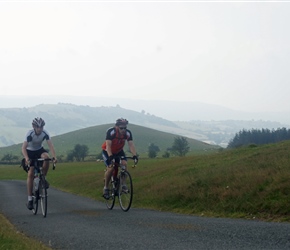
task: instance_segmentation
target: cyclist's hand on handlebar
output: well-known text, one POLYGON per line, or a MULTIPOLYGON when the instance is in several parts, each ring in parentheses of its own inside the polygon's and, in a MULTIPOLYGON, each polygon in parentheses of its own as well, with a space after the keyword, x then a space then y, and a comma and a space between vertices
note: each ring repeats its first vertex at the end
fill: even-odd
POLYGON ((30 164, 30 159, 29 158, 25 158, 25 164, 29 166, 30 164))
POLYGON ((138 158, 135 154, 132 158, 133 158, 135 166, 138 162, 138 158))
POLYGON ((56 166, 57 160, 54 156, 52 159, 53 166, 53 170, 55 170, 56 166))
POLYGON ((111 155, 109 156, 107 161, 109 165, 111 165, 113 160, 114 160, 114 157, 115 156, 111 155))

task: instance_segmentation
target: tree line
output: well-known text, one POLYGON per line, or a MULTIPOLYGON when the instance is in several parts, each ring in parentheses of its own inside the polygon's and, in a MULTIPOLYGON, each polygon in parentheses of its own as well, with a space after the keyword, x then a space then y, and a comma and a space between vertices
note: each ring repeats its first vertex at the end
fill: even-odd
MULTIPOLYGON (((87 145, 76 144, 73 149, 67 152, 67 154, 66 158, 63 158, 63 156, 58 156, 58 161, 84 161, 85 159, 88 155, 89 149, 87 145)), ((1 159, 1 163, 6 164, 15 163, 19 161, 20 161, 18 156, 13 155, 10 153, 6 153, 1 159)))
MULTIPOLYGON (((171 155, 180 156, 184 156, 188 153, 189 149, 189 145, 188 142, 185 137, 175 137, 174 141, 171 148, 167 148, 165 153, 161 156, 165 158, 171 157, 169 156, 171 155)), ((62 161, 84 161, 85 159, 88 155, 89 149, 87 145, 76 144, 73 149, 67 152, 67 154, 66 158, 63 158, 63 156, 58 156, 58 160, 61 162, 62 161)), ((19 161, 18 157, 8 153, 3 156, 1 160, 1 163, 11 164, 19 161)), ((151 143, 148 148, 148 157, 151 158, 155 158, 160 150, 158 146, 153 143, 151 143)), ((98 158, 102 158, 102 154, 101 153, 98 155, 96 155, 96 159, 98 158)))
POLYGON ((244 129, 235 134, 235 135, 230 141, 227 148, 235 148, 246 145, 254 144, 259 145, 279 142, 285 140, 290 140, 290 129, 286 129, 285 127, 281 128, 271 130, 267 129, 256 129, 246 130, 244 129))

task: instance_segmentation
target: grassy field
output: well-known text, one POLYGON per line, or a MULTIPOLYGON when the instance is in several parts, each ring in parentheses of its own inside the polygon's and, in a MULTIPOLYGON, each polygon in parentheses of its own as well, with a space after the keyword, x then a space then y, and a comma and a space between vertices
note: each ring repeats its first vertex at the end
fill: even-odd
MULTIPOLYGON (((289 198, 290 192, 290 169, 289 165, 290 159, 290 140, 280 143, 256 147, 252 146, 231 150, 226 150, 206 155, 187 156, 183 158, 155 159, 140 159, 138 166, 134 169, 129 165, 129 170, 134 180, 134 194, 133 207, 138 207, 203 216, 237 218, 282 222, 290 222, 289 198)), ((103 162, 83 162, 81 163, 58 163, 56 171, 49 171, 48 180, 52 186, 68 192, 85 196, 98 200, 103 200, 102 195, 104 168, 103 162)), ((0 179, 26 179, 25 172, 17 166, 0 166, 0 179)))

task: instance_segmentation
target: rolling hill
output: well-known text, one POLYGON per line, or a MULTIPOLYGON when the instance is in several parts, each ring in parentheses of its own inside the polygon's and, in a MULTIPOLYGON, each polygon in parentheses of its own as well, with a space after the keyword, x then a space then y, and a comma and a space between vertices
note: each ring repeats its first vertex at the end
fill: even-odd
MULTIPOLYGON (((207 121, 193 120, 185 122, 177 121, 170 121, 154 115, 147 113, 143 110, 139 112, 123 108, 118 105, 114 106, 103 106, 99 107, 81 106, 64 103, 56 104, 41 104, 33 107, 25 108, 4 108, 0 109, 0 147, 5 147, 15 144, 22 143, 27 130, 31 128, 31 122, 35 117, 39 116, 44 118, 46 122, 45 128, 50 132, 51 136, 55 136, 78 130, 84 128, 111 123, 120 117, 124 117, 128 119, 130 123, 150 128, 161 131, 191 138, 208 143, 226 147, 229 140, 242 129, 263 128, 274 129, 285 126, 278 122, 262 121, 253 121, 231 120, 217 121, 211 120, 207 121)), ((166 114, 168 107, 164 107, 164 114, 166 114)), ((186 106, 182 112, 186 113, 186 106)), ((193 116, 189 112, 187 116, 193 116)))
POLYGON ((51 136, 61 135, 68 132, 75 131, 80 129, 98 125, 111 123, 120 117, 124 117, 128 119, 130 123, 144 126, 154 128, 158 127, 160 130, 165 129, 173 129, 178 127, 175 123, 153 115, 147 114, 143 112, 138 112, 121 108, 120 106, 110 107, 98 107, 80 106, 69 104, 60 103, 56 105, 52 104, 43 104, 28 108, 16 108, 0 109, 0 125, 1 129, 0 136, 0 147, 7 146, 23 142, 23 138, 27 130, 31 128, 31 121, 38 116, 43 117, 46 122, 45 128, 50 132, 51 136))
MULTIPOLYGON (((105 133, 108 128, 113 126, 113 124, 104 124, 102 125, 94 126, 82 129, 52 137, 53 143, 57 152, 57 156, 66 155, 68 151, 72 150, 76 144, 87 145, 89 149, 89 155, 98 155, 101 151, 101 145, 105 139, 105 133)), ((156 130, 142 126, 133 124, 131 124, 127 127, 133 132, 133 139, 137 149, 137 151, 140 156, 147 157, 147 150, 150 143, 153 143, 160 148, 159 157, 166 151, 166 149, 172 146, 174 139, 177 135, 156 130)), ((221 147, 208 144, 191 138, 187 138, 190 148, 190 154, 199 154, 213 150, 214 151, 218 150, 221 147)), ((21 143, 10 146, 1 148, 0 155, 0 160, 5 154, 9 153, 22 159, 21 150, 21 143)), ((43 146, 47 148, 45 141, 43 146)))

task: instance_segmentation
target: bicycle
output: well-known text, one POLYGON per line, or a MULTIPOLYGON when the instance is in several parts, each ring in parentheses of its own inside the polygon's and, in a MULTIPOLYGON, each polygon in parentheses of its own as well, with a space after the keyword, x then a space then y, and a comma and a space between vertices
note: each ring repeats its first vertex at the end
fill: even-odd
MULTIPOLYGON (((45 176, 42 171, 43 162, 46 161, 51 161, 55 160, 50 158, 45 159, 41 158, 36 158, 38 159, 32 159, 29 161, 33 162, 34 170, 33 191, 32 195, 33 203, 33 207, 32 211, 34 215, 36 215, 38 210, 38 203, 39 199, 40 201, 42 212, 43 217, 46 217, 47 213, 47 184, 45 176)), ((53 170, 55 170, 56 164, 53 162, 53 170)), ((30 166, 31 165, 28 165, 28 171, 30 166)))
MULTIPOLYGON (((106 205, 109 210, 112 210, 115 204, 116 196, 118 197, 119 203, 120 206, 123 211, 126 212, 130 209, 132 203, 133 197, 133 186, 132 179, 130 174, 121 163, 121 161, 126 158, 122 156, 123 157, 115 157, 115 158, 112 163, 112 167, 114 168, 113 173, 111 177, 111 181, 109 183, 109 197, 106 201, 106 205)), ((125 157, 128 159, 134 159, 131 157, 125 157)), ((135 163, 133 167, 137 166, 136 165, 135 163)))

